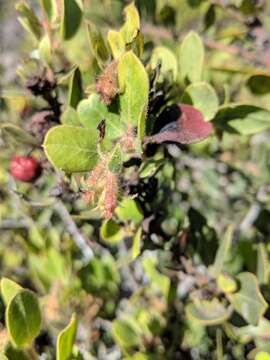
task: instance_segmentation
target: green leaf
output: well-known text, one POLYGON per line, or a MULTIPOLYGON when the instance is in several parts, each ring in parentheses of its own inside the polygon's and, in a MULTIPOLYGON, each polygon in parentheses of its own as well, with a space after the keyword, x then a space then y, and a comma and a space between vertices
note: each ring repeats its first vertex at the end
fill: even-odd
POLYGON ((82 82, 81 75, 79 68, 76 68, 73 73, 70 79, 69 85, 68 100, 68 106, 69 106, 75 109, 82 98, 83 96, 82 82))
POLYGON ((42 33, 42 27, 35 13, 24 0, 22 0, 16 4, 16 9, 20 14, 19 18, 18 19, 24 28, 33 35, 36 40, 39 41, 41 37, 42 33))
POLYGON ((69 324, 68 324, 66 328, 61 331, 57 339, 57 352, 56 359, 59 360, 67 360, 71 359, 73 347, 76 335, 77 329, 77 321, 76 316, 77 315, 73 314, 69 324))
POLYGON ((41 59, 43 59, 46 63, 50 64, 51 63, 52 53, 51 44, 50 39, 48 35, 45 35, 41 40, 39 43, 39 52, 41 59))
POLYGON ((138 126, 138 130, 140 139, 144 138, 145 126, 145 122, 148 106, 149 83, 148 76, 143 65, 133 52, 129 51, 119 59, 118 74, 119 86, 122 93, 120 97, 121 120, 134 126, 138 126))
POLYGON ((26 145, 35 146, 39 146, 39 142, 31 135, 27 132, 19 127, 13 124, 9 123, 4 123, 0 125, 0 129, 5 133, 12 137, 15 141, 26 145))
POLYGON ((107 37, 114 59, 118 59, 125 51, 125 44, 124 40, 119 32, 114 30, 109 30, 107 37))
POLYGON ((62 114, 60 119, 62 124, 65 125, 76 126, 80 126, 80 122, 78 114, 76 110, 72 107, 67 107, 67 108, 62 114))
POLYGON ((1 292, 2 297, 5 304, 7 306, 12 299, 17 293, 23 289, 22 287, 15 282, 7 278, 3 277, 1 280, 0 286, 1 292))
POLYGON ((96 26, 92 24, 88 24, 87 26, 88 36, 89 41, 92 52, 96 59, 100 67, 104 67, 106 62, 109 60, 109 51, 106 44, 102 34, 96 27, 96 26))
POLYGON ((130 44, 137 36, 138 32, 140 28, 140 17, 138 11, 133 2, 124 8, 125 19, 125 23, 121 29, 120 32, 125 44, 130 44))
POLYGON ((143 217, 142 211, 139 206, 137 202, 131 198, 126 198, 121 201, 121 202, 117 208, 116 208, 115 212, 119 219, 124 222, 132 221, 136 224, 138 224, 142 221, 143 217))
POLYGON ((118 242, 123 240, 124 236, 124 234, 121 226, 111 219, 109 220, 104 221, 101 227, 101 236, 103 239, 104 240, 110 243, 114 244, 118 242))
POLYGON ((51 22, 55 20, 57 16, 57 2, 54 0, 40 0, 41 5, 48 18, 51 22))
POLYGON ((140 251, 141 246, 142 230, 141 226, 137 231, 133 239, 132 252, 132 260, 136 259, 139 255, 141 250, 140 251))
POLYGON ((205 82, 198 82, 200 83, 191 84, 186 88, 182 98, 183 103, 192 105, 204 115, 205 120, 211 120, 215 115, 218 110, 219 105, 218 98, 215 91, 212 86, 205 82))
POLYGON ((6 348, 5 351, 5 355, 6 355, 8 360, 29 360, 29 358, 25 350, 21 350, 16 348, 10 343, 9 343, 6 348))
POLYGON ((108 164, 108 168, 111 172, 115 173, 119 173, 122 167, 122 152, 120 144, 116 145, 113 151, 109 161, 108 164))
POLYGON ((169 278, 157 270, 157 260, 153 258, 149 257, 147 257, 143 259, 143 267, 146 274, 149 278, 151 282, 151 287, 157 288, 166 298, 168 297, 170 286, 170 282, 169 278))
POLYGON ((178 70, 178 66, 177 59, 175 55, 171 50, 167 48, 162 46, 157 46, 154 50, 152 54, 151 61, 151 65, 152 69, 155 69, 158 63, 161 62, 161 74, 165 75, 170 72, 171 72, 174 81, 175 80, 177 79, 178 70))
POLYGON ((80 8, 75 0, 62 0, 61 17, 61 36, 63 40, 69 40, 75 35, 79 28, 81 23, 82 17, 82 12, 80 8))
POLYGON ((128 318, 127 319, 115 320, 113 323, 112 329, 113 335, 118 343, 119 343, 121 347, 128 348, 135 346, 137 346, 140 342, 140 335, 136 325, 135 322, 128 318))
POLYGON ((264 95, 270 92, 270 76, 265 74, 255 74, 257 75, 253 75, 248 79, 247 84, 252 93, 259 95, 264 95))
POLYGON ((268 353, 264 351, 260 351, 256 354, 255 359, 256 360, 270 360, 270 353, 268 353))
POLYGON ((252 135, 267 129, 270 128, 270 112, 267 110, 256 106, 250 105, 246 105, 230 104, 220 108, 213 121, 216 127, 226 132, 239 134, 246 135, 252 135))
POLYGON ((225 294, 227 293, 231 293, 235 292, 237 288, 237 284, 235 280, 233 278, 226 274, 220 274, 217 278, 217 282, 218 286, 225 294))
POLYGON ((257 247, 257 279, 258 277, 259 284, 268 284, 270 267, 268 256, 268 253, 266 247, 264 243, 259 243, 257 247))
POLYGON ((121 122, 119 115, 113 112, 110 112, 106 105, 100 101, 99 95, 95 94, 91 94, 88 99, 82 100, 79 104, 77 109, 80 121, 83 126, 93 130, 95 132, 101 120, 105 119, 106 121, 105 137, 109 139, 115 139, 120 137, 123 133, 126 127, 125 123, 121 122))
POLYGON ((249 323, 253 325, 257 325, 259 321, 265 312, 268 306, 260 291, 257 278, 251 273, 246 272, 242 272, 236 277, 240 284, 240 289, 235 293, 228 295, 227 296, 236 311, 249 323))
POLYGON ((6 312, 6 322, 9 335, 12 341, 16 346, 20 348, 30 344, 39 333, 40 331, 42 318, 38 300, 32 292, 28 290, 23 290, 13 297, 13 298, 8 305, 6 312))
POLYGON ((204 60, 204 48, 203 43, 199 35, 195 32, 191 31, 183 40, 180 47, 179 62, 181 78, 183 81, 187 80, 192 83, 196 82, 201 81, 202 77, 203 68, 204 60))
POLYGON ((197 300, 196 302, 192 303, 187 306, 187 314, 193 319, 206 326, 211 326, 221 324, 225 322, 231 315, 231 309, 224 306, 218 299, 214 298, 214 299, 209 301, 207 300, 197 300))
POLYGON ((155 160, 151 160, 145 161, 142 163, 139 170, 140 178, 145 178, 153 176, 161 167, 164 162, 163 159, 155 160))
POLYGON ((233 226, 229 225, 227 228, 226 232, 225 232, 223 240, 222 240, 217 252, 214 263, 211 269, 211 272, 214 277, 218 277, 222 271, 225 263, 228 257, 231 247, 233 236, 233 226))
POLYGON ((44 143, 44 149, 48 158, 54 166, 68 173, 89 171, 94 168, 98 159, 97 149, 98 137, 98 133, 84 128, 71 126, 61 125, 63 126, 57 126, 50 129, 46 136, 44 143))

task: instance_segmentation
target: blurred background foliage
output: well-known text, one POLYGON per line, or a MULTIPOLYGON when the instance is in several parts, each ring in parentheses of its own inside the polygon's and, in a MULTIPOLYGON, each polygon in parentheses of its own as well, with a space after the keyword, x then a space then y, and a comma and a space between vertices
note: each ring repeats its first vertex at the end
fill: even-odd
MULTIPOLYGON (((14 126, 19 125, 25 129, 34 113, 45 107, 44 101, 33 97, 25 88, 25 79, 40 72, 38 57, 51 62, 50 50, 46 46, 46 40, 39 44, 39 50, 33 50, 33 39, 21 29, 14 1, 0 0, 0 92, 0 266, 2 275, 39 294, 44 318, 42 331, 35 341, 35 349, 40 359, 54 359, 56 336, 67 324, 73 312, 77 314, 79 323, 72 359, 134 359, 138 360, 181 359, 269 359, 270 312, 266 310, 263 317, 260 312, 265 300, 269 304, 270 201, 269 165, 270 133, 266 130, 250 136, 225 132, 214 135, 200 143, 188 146, 169 145, 164 150, 168 159, 155 177, 159 159, 152 165, 148 164, 138 191, 147 197, 148 216, 140 201, 129 200, 119 206, 116 223, 106 224, 69 188, 75 186, 51 172, 44 155, 37 151, 33 152, 44 165, 43 175, 34 184, 16 183, 9 173, 9 160, 14 153, 24 155, 30 150, 20 145, 26 135, 14 126), (235 287, 249 283, 250 289, 239 299, 233 296, 235 287), (143 241, 138 245, 132 237, 142 223, 143 241), (245 300, 252 310, 240 309, 245 300), (226 296, 235 307, 226 306, 226 296), (15 127, 2 128, 8 123, 15 127)), ((177 75, 177 61, 181 41, 190 30, 198 32, 203 40, 205 52, 204 80, 212 84, 218 96, 219 104, 244 103, 270 110, 270 5, 268 0, 139 0, 135 2, 140 12, 145 45, 143 62, 147 64, 155 47, 165 47, 171 51, 164 55, 164 64, 177 75)), ((58 43, 53 65, 58 81, 60 102, 65 106, 71 69, 76 65, 81 70, 84 93, 90 94, 100 67, 89 46, 85 24, 105 35, 110 28, 119 28, 123 22, 122 11, 129 1, 111 0, 85 0, 86 10, 79 30, 69 40, 58 43)), ((7 347, 7 337, 4 325, 4 303, 1 299, 0 351, 7 347)), ((28 358, 27 354, 8 346, 6 353, 10 360, 28 358)), ((29 2, 39 18, 43 17, 37 0, 29 2)))

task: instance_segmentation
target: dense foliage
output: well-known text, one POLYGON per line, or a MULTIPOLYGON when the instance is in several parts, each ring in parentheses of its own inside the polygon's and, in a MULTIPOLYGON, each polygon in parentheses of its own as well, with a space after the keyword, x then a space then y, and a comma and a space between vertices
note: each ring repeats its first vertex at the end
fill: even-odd
POLYGON ((270 293, 269 289, 270 215, 269 155, 270 143, 270 7, 267 0, 141 0, 135 2, 115 0, 21 0, 16 5, 16 15, 22 27, 12 33, 10 22, 16 27, 11 2, 0 1, 1 38, 6 37, 0 58, 1 88, 0 111, 0 270, 0 360, 18 360, 49 359, 66 360, 118 360, 237 359, 270 360, 270 293), (20 39, 14 47, 12 37, 20 39))

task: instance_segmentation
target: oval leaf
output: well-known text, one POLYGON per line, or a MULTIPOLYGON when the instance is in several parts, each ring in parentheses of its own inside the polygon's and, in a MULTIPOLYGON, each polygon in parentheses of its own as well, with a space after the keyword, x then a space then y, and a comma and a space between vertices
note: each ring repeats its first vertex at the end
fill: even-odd
POLYGON ((187 87, 183 95, 182 100, 183 103, 192 105, 203 114, 205 120, 211 120, 215 115, 218 109, 219 104, 218 102, 218 98, 215 91, 212 86, 204 82, 192 84, 187 87))
POLYGON ((209 326, 221 324, 227 320, 231 315, 231 309, 227 308, 221 303, 216 299, 210 301, 206 300, 197 301, 187 306, 187 312, 189 316, 204 325, 209 326))
POLYGON ((6 313, 6 322, 9 335, 13 343, 18 347, 23 347, 31 343, 40 331, 42 318, 38 300, 32 292, 28 290, 22 290, 12 299, 7 308, 6 313))
POLYGON ((54 166, 68 173, 90 171, 95 165, 98 158, 97 150, 98 136, 96 132, 83 128, 63 125, 64 126, 57 126, 51 129, 47 134, 44 143, 45 152, 48 158, 54 166))
POLYGON ((202 79, 202 75, 204 59, 204 48, 203 43, 201 39, 198 34, 192 31, 185 37, 180 47, 179 61, 180 71, 181 77, 183 81, 187 80, 192 83, 200 81, 202 79))
POLYGON ((145 138, 146 143, 149 142, 161 143, 166 142, 174 142, 184 144, 190 144, 198 142, 203 140, 209 136, 212 130, 212 127, 211 123, 205 121, 201 112, 195 109, 192 105, 180 104, 175 107, 177 112, 178 119, 170 123, 161 129, 159 133, 145 138))
POLYGON ((140 207, 136 201, 134 199, 130 198, 126 198, 121 201, 121 202, 115 211, 116 214, 121 221, 126 222, 131 221, 137 224, 141 222, 143 218, 142 211, 140 207))
POLYGON ((120 121, 120 116, 114 112, 110 112, 106 105, 100 100, 99 95, 95 94, 91 94, 88 99, 82 100, 79 104, 77 109, 80 121, 82 125, 86 127, 95 131, 102 120, 106 120, 105 137, 109 139, 115 139, 120 137, 123 133, 126 128, 126 124, 120 121))
POLYGON ((270 92, 270 76, 265 74, 258 74, 250 77, 247 82, 247 86, 248 86, 252 93, 259 95, 264 95, 270 92))
POLYGON ((159 46, 161 47, 156 47, 153 52, 151 59, 151 65, 152 69, 155 69, 160 60, 161 64, 161 73, 164 74, 171 72, 173 76, 173 79, 176 80, 178 71, 178 65, 176 57, 174 53, 169 49, 165 47, 159 46))
POLYGON ((143 65, 133 52, 129 51, 120 58, 118 68, 118 77, 120 90, 122 93, 120 97, 121 120, 127 124, 138 126, 139 133, 141 140, 144 135, 145 123, 148 105, 149 82, 148 76, 143 65))

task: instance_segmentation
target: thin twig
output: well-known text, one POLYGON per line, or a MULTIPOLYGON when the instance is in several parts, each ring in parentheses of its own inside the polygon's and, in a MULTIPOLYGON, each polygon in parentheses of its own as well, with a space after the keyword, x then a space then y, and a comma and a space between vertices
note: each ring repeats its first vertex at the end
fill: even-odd
POLYGON ((5 219, 0 222, 0 228, 1 230, 20 229, 29 228, 29 222, 25 219, 18 219, 20 220, 14 219, 5 219))
POLYGON ((77 246, 81 251, 82 252, 84 261, 87 262, 91 259, 92 259, 94 255, 93 251, 89 245, 87 239, 83 236, 63 203, 59 200, 53 206, 54 209, 60 217, 68 232, 69 232, 77 246))
POLYGON ((266 191, 264 186, 262 186, 258 189, 254 203, 252 204, 243 220, 242 221, 239 227, 240 232, 245 232, 249 230, 253 225, 257 219, 261 210, 261 206, 260 199, 264 196, 265 192, 266 191))

